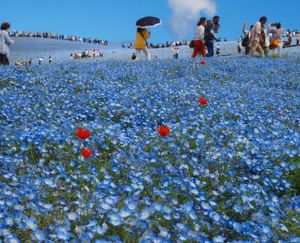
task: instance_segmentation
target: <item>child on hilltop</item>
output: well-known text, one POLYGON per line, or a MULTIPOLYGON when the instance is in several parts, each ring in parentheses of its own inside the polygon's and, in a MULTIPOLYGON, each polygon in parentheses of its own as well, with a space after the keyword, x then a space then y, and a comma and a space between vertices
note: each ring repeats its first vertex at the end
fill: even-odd
POLYGON ((220 45, 221 44, 217 43, 216 50, 216 55, 219 56, 220 56, 220 45))
POLYGON ((175 44, 176 43, 172 43, 171 46, 171 50, 173 54, 173 58, 178 59, 179 58, 179 54, 180 50, 175 44))
POLYGON ((39 58, 38 59, 38 64, 41 65, 43 61, 43 58, 41 57, 39 58))
POLYGON ((177 47, 175 47, 173 51, 174 55, 173 53, 173 57, 176 59, 179 59, 179 55, 180 49, 177 47))
POLYGON ((300 33, 298 32, 296 32, 296 45, 299 45, 300 43, 300 33))

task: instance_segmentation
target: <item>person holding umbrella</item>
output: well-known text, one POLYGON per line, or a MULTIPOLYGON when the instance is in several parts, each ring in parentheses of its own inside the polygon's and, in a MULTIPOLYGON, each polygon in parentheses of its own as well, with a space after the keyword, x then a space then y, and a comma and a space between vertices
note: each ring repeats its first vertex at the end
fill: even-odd
POLYGON ((148 28, 155 27, 161 24, 161 20, 160 19, 155 17, 148 16, 138 20, 136 23, 137 30, 136 35, 136 39, 134 47, 135 47, 136 51, 136 56, 135 60, 139 60, 141 55, 142 50, 145 54, 148 61, 150 61, 150 53, 147 46, 147 40, 150 36, 150 32, 146 29, 148 28))
POLYGON ((137 28, 136 38, 135 45, 134 45, 136 50, 135 55, 136 56, 135 60, 140 60, 142 50, 144 52, 148 61, 150 61, 150 53, 147 46, 147 41, 146 41, 150 36, 150 32, 147 31, 149 30, 142 28, 137 28))

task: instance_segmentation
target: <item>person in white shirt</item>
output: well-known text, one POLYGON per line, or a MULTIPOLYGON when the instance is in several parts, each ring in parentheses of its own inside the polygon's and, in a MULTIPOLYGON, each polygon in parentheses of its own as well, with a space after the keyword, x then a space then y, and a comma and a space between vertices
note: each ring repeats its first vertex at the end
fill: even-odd
POLYGON ((9 65, 9 58, 8 60, 9 53, 9 46, 13 44, 14 44, 14 40, 11 39, 8 33, 8 29, 10 28, 10 23, 6 22, 5 22, 1 24, 0 39, 0 65, 9 65))
POLYGON ((44 58, 40 57, 38 59, 38 64, 41 65, 43 61, 43 59, 44 58))
POLYGON ((274 24, 270 24, 268 28, 268 33, 271 34, 269 49, 272 50, 273 54, 274 55, 281 56, 281 54, 283 46, 282 38, 283 36, 283 29, 280 23, 272 23, 274 24))
POLYGON ((179 59, 179 55, 180 49, 178 47, 174 47, 172 50, 173 54, 173 58, 178 59, 179 59))
POLYGON ((264 24, 266 24, 267 20, 267 17, 263 16, 265 17, 261 17, 259 21, 254 25, 251 31, 250 48, 249 55, 254 55, 254 54, 257 50, 261 56, 264 57, 265 55, 264 49, 263 48, 262 43, 265 43, 264 24))
POLYGON ((192 56, 192 58, 196 58, 200 53, 204 58, 206 55, 206 51, 204 43, 205 30, 205 26, 207 22, 205 17, 201 17, 199 21, 196 28, 194 40, 194 50, 192 56))

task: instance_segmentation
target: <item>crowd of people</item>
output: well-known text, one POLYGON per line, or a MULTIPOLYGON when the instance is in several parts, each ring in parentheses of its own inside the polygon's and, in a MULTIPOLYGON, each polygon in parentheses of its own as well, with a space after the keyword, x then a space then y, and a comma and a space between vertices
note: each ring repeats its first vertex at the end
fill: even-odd
POLYGON ((71 53, 70 55, 70 59, 76 59, 87 58, 98 57, 102 57, 104 56, 103 51, 97 50, 86 50, 88 49, 85 50, 80 53, 71 53))
POLYGON ((293 37, 295 37, 296 41, 295 45, 299 45, 299 32, 295 31, 284 31, 283 27, 282 27, 281 23, 270 23, 267 28, 265 26, 267 22, 267 16, 262 16, 256 24, 250 26, 248 31, 246 27, 247 23, 245 20, 242 31, 245 36, 238 38, 238 52, 241 53, 243 46, 245 49, 245 55, 254 55, 257 51, 262 57, 268 55, 271 51, 272 55, 281 56, 282 50, 284 47, 288 47, 293 45, 293 37))
MULTIPOLYGON (((153 49, 165 48, 169 48, 173 46, 174 45, 178 47, 183 46, 185 46, 189 45, 189 41, 185 41, 187 40, 183 41, 176 41, 170 42, 168 41, 164 43, 160 43, 156 44, 152 43, 147 43, 147 47, 153 49)), ((126 48, 131 49, 133 48, 133 44, 131 42, 127 44, 128 43, 124 42, 122 44, 122 48, 126 48)))
MULTIPOLYGON (((241 53, 243 48, 245 48, 245 54, 253 56, 257 53, 263 57, 272 52, 273 55, 281 56, 282 48, 293 45, 293 37, 297 38, 295 46, 300 44, 300 35, 298 31, 284 31, 280 23, 270 23, 266 29, 267 17, 263 15, 258 22, 251 26, 249 30, 247 30, 247 24, 245 20, 242 31, 244 36, 238 39, 238 53, 241 53), (283 37, 287 37, 287 41, 284 41, 283 37)), ((216 42, 220 42, 220 38, 216 36, 220 27, 219 20, 220 22, 220 16, 214 16, 211 20, 207 20, 205 17, 201 17, 197 24, 195 32, 194 39, 190 42, 183 42, 175 46, 188 45, 193 49, 192 58, 195 58, 199 56, 206 57, 211 57, 215 55, 219 56, 221 51, 219 43, 217 43, 216 52, 214 46, 216 42)), ((147 31, 149 30, 137 28, 136 41, 134 46, 136 50, 132 59, 139 60, 141 52, 144 52, 147 60, 150 60, 149 48, 155 48, 154 46, 147 44, 147 40, 151 33, 147 31)), ((178 58, 180 50, 170 43, 167 43, 160 47, 171 47, 174 58, 178 58)))
POLYGON ((65 40, 77 42, 82 42, 92 44, 104 45, 106 46, 108 45, 108 41, 106 40, 101 40, 97 38, 90 38, 80 37, 72 35, 67 36, 67 35, 56 34, 47 32, 42 33, 36 32, 32 32, 16 31, 12 31, 10 32, 9 33, 10 37, 25 37, 40 38, 44 38, 60 40, 65 40))
MULTIPOLYGON (((214 48, 215 42, 221 41, 216 35, 220 27, 220 16, 214 16, 211 20, 207 20, 205 17, 201 17, 197 24, 194 37, 192 41, 167 42, 163 44, 159 44, 147 43, 151 33, 145 28, 137 28, 136 37, 134 45, 131 43, 127 44, 123 41, 122 48, 135 48, 135 52, 132 56, 132 60, 140 60, 142 51, 145 55, 147 60, 151 60, 149 48, 171 48, 174 58, 178 59, 180 51, 179 47, 188 45, 193 48, 192 59, 199 56, 206 57, 211 57, 215 55, 220 56, 220 46, 217 42, 216 54, 214 48)), ((267 17, 263 16, 253 25, 247 31, 247 23, 245 20, 242 31, 244 35, 238 39, 237 49, 240 54, 245 47, 245 54, 251 56, 258 52, 261 57, 267 56, 270 51, 275 55, 280 56, 283 47, 292 46, 293 37, 296 37, 296 45, 300 45, 300 35, 298 31, 284 31, 280 23, 270 23, 267 28, 265 26, 267 22, 267 17), (283 41, 283 37, 287 37, 287 41, 283 41)), ((49 33, 23 32, 16 31, 8 32, 11 25, 7 22, 1 24, 0 41, 0 64, 8 65, 9 47, 15 41, 10 37, 33 37, 57 39, 75 41, 85 42, 104 45, 108 45, 108 41, 86 38, 81 38, 74 36, 68 36, 49 33)), ((98 50, 86 50, 79 53, 71 53, 70 58, 73 59, 91 57, 103 57, 103 52, 98 50)), ((33 64, 31 59, 27 61, 15 63, 20 66, 33 64)), ((52 63, 52 57, 49 55, 49 63, 52 63)), ((39 65, 43 62, 42 58, 39 58, 39 65)))
POLYGON ((291 31, 289 30, 283 34, 283 37, 287 37, 287 41, 284 44, 284 46, 289 46, 293 45, 293 40, 294 36, 296 38, 296 42, 295 45, 300 45, 300 33, 297 31, 291 31))
MULTIPOLYGON (((20 61, 15 62, 15 65, 18 66, 31 66, 33 64, 33 60, 32 59, 28 59, 30 60, 20 61)), ((40 57, 36 59, 37 63, 40 65, 42 65, 43 61, 44 63, 44 58, 42 57, 40 57)), ((48 62, 50 65, 53 61, 53 58, 50 54, 48 57, 48 62)))
MULTIPOLYGON (((212 20, 207 21, 205 17, 200 18, 199 22, 198 22, 195 34, 195 38, 191 42, 185 42, 177 44, 171 43, 164 47, 171 47, 172 52, 174 58, 178 58, 180 50, 177 46, 183 45, 187 45, 189 44, 191 48, 195 48, 192 55, 192 58, 196 58, 199 54, 205 57, 205 56, 210 57, 214 56, 214 41, 220 41, 220 39, 216 37, 215 33, 217 33, 220 27, 219 21, 220 17, 215 15, 212 20)), ((150 36, 150 32, 146 29, 141 28, 137 28, 135 44, 134 46, 136 51, 132 57, 133 60, 140 60, 141 52, 144 52, 147 60, 150 60, 150 54, 149 49, 150 45, 147 45, 147 40, 150 36)))

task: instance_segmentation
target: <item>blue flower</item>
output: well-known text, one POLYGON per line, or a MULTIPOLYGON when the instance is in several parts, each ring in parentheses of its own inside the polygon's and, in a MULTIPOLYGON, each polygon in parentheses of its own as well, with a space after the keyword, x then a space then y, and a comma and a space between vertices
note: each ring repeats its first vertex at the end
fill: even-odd
POLYGON ((70 234, 67 228, 62 226, 58 226, 60 227, 57 227, 56 232, 56 237, 60 240, 66 241, 69 240, 70 236, 70 234))
POLYGON ((139 217, 139 219, 144 220, 148 219, 152 214, 153 213, 153 209, 151 208, 145 208, 140 212, 139 217))
POLYGON ((213 240, 214 243, 221 243, 225 242, 226 238, 222 236, 219 235, 219 236, 214 237, 213 240))
POLYGON ((115 226, 118 226, 122 224, 122 220, 119 214, 115 213, 109 215, 110 223, 115 226))
POLYGON ((78 215, 76 213, 72 212, 68 214, 68 216, 69 220, 74 221, 76 221, 78 217, 78 215))
POLYGON ((35 239, 39 242, 41 242, 45 241, 46 237, 43 231, 39 230, 35 230, 34 232, 33 230, 33 235, 35 239))
POLYGON ((137 204, 134 200, 130 199, 126 199, 124 202, 128 209, 132 211, 136 211, 137 207, 137 204))
POLYGON ((25 222, 26 226, 30 229, 33 230, 37 229, 38 226, 37 223, 36 219, 31 217, 31 218, 26 219, 25 222))

